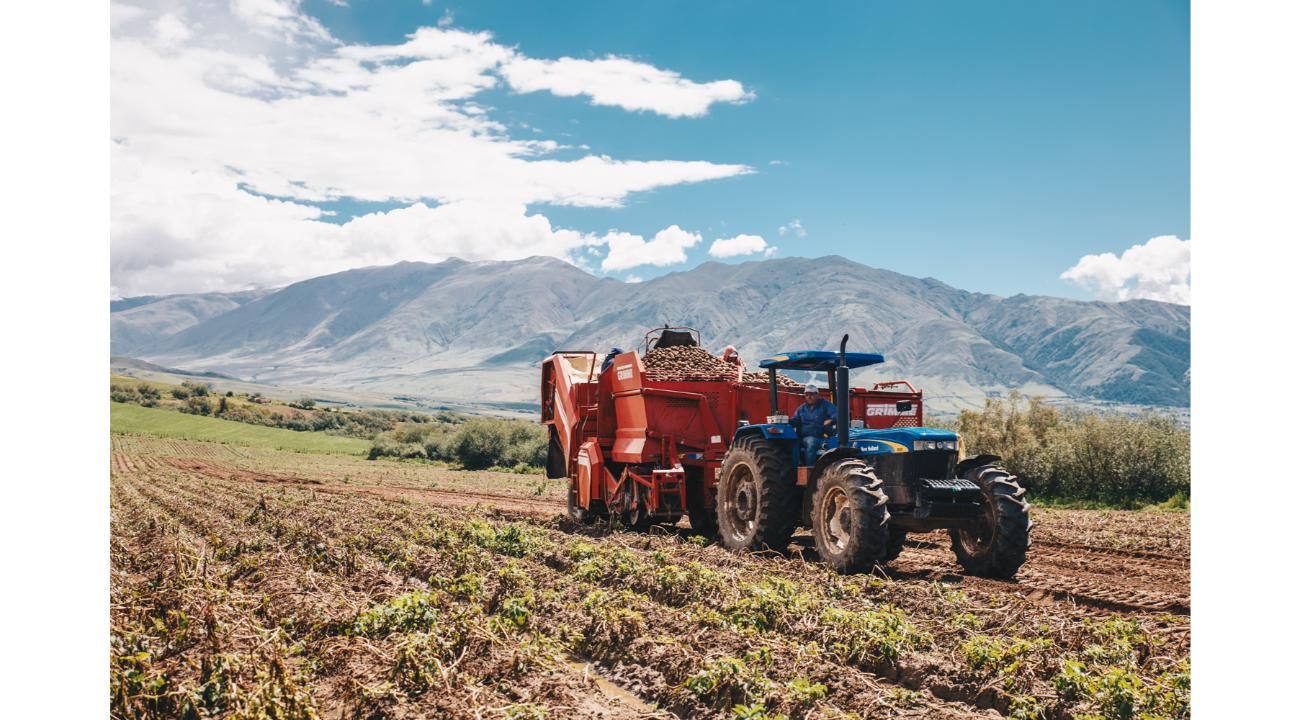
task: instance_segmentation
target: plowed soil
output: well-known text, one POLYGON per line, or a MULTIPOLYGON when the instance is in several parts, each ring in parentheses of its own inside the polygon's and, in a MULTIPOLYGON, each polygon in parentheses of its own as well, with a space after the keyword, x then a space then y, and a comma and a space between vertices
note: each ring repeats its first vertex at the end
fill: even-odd
POLYGON ((429 465, 251 449, 132 435, 112 436, 112 709, 114 717, 451 717, 456 718, 831 717, 1187 717, 1189 664, 1189 528, 1185 514, 1034 510, 1034 545, 1016 582, 993 581, 963 575, 942 532, 913 535, 898 560, 876 574, 841 577, 816 562, 809 535, 798 535, 786 553, 737 556, 676 526, 639 534, 598 526, 576 526, 562 518, 564 485, 531 476, 453 471, 429 465))

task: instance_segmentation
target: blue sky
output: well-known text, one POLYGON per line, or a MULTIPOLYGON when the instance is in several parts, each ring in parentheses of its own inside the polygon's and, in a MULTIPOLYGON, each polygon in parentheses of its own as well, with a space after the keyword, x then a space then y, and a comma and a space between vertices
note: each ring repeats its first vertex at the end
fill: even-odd
MULTIPOLYGON (((473 259, 507 259, 529 251, 577 259, 592 271, 623 279, 646 279, 709 261, 713 240, 743 236, 780 256, 832 255, 987 293, 1184 300, 1189 279, 1189 24, 1187 3, 1154 1, 1063 3, 1025 2, 650 3, 259 0, 183 8, 158 0, 151 7, 114 2, 114 182, 114 282, 120 292, 164 292, 279 283, 347 266, 468 254, 473 259), (681 113, 679 101, 595 100, 617 84, 595 68, 611 55, 652 73, 677 73, 692 96, 716 94, 700 112, 681 113), (530 87, 511 73, 512 62, 548 64, 562 57, 582 61, 530 87), (419 62, 433 68, 395 87, 390 77, 419 62), (745 100, 707 83, 742 85, 745 100)), ((646 93, 662 90, 672 77, 646 80, 646 93)))
MULTIPOLYGON (((1187 3, 1143 1, 1069 3, 1013 2, 666 3, 376 2, 353 0, 347 8, 319 2, 307 5, 338 38, 375 44, 398 43, 417 25, 431 24, 449 10, 460 28, 491 31, 498 41, 537 57, 626 55, 701 81, 733 77, 755 92, 753 102, 717 106, 704 118, 666 118, 536 93, 495 92, 485 101, 503 111, 498 116, 589 145, 593 151, 626 158, 697 158, 754 166, 754 175, 648 192, 617 209, 556 208, 547 213, 555 222, 593 232, 615 227, 651 234, 667 222, 722 233, 761 233, 788 255, 835 255, 913 275, 931 275, 959 287, 1001 294, 1029 293, 1085 297, 1084 290, 1057 277, 1085 254, 1121 251, 1159 235, 1189 236, 1189 88, 1187 3), (801 240, 776 229, 797 217, 808 234, 801 240)), ((709 259, 703 246, 688 251, 691 265, 709 259)), ((643 277, 681 268, 638 269, 643 277)))

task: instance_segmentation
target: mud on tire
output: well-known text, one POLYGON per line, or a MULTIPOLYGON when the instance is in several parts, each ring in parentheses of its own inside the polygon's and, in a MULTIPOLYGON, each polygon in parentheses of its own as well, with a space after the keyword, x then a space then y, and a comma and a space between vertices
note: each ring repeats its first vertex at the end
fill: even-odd
POLYGON ((818 553, 822 560, 841 574, 867 571, 883 560, 890 542, 889 515, 881 482, 872 469, 860 460, 846 459, 833 463, 819 478, 812 504, 812 525, 818 553))
POLYGON ((904 548, 907 535, 906 531, 891 525, 889 528, 889 535, 885 551, 879 563, 883 564, 891 562, 899 556, 904 548))
POLYGON ((953 549, 958 561, 969 574, 985 577, 1008 579, 1013 577, 1025 561, 1030 542, 1031 521, 1028 513, 1029 505, 1023 498, 1025 491, 1010 473, 997 465, 983 465, 972 468, 963 474, 964 478, 978 484, 983 492, 987 511, 978 530, 950 529, 953 549))
POLYGON ((783 551, 787 549, 798 519, 800 498, 800 490, 796 486, 789 451, 758 436, 751 435, 737 440, 728 452, 722 464, 716 499, 716 520, 723 545, 732 550, 761 550, 767 548, 783 551))

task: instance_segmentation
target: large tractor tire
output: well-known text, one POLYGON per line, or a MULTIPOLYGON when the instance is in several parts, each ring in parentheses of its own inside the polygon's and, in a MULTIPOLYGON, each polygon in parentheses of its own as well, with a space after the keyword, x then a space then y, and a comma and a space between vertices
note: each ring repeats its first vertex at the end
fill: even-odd
POLYGON ((705 486, 702 468, 690 467, 686 471, 687 512, 690 520, 690 524, 693 531, 709 539, 717 539, 719 531, 716 508, 706 507, 705 486))
POLYGON ((962 476, 979 485, 984 495, 985 511, 977 527, 970 529, 951 529, 952 546, 958 561, 969 574, 984 577, 1007 579, 1013 578, 1025 561, 1030 542, 1031 521, 1028 513, 1029 505, 1023 498, 1025 492, 1014 476, 999 466, 988 464, 970 468, 962 476))
POLYGON ((817 551, 821 559, 841 574, 869 571, 883 559, 890 544, 889 514, 881 482, 872 469, 859 459, 844 459, 831 464, 819 478, 812 504, 812 522, 817 551))
POLYGON ((770 549, 786 551, 798 520, 800 495, 796 484, 789 450, 756 435, 750 435, 737 440, 728 451, 721 468, 716 500, 716 521, 723 545, 731 550, 755 550, 770 549))

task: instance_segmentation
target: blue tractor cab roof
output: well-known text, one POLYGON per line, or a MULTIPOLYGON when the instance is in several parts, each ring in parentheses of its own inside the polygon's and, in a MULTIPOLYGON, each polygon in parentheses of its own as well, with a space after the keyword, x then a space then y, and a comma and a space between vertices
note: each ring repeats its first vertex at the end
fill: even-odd
MULTIPOLYGON (((831 371, 839 366, 840 356, 838 352, 826 350, 805 350, 789 352, 761 360, 759 366, 765 369, 769 368, 814 371, 831 371)), ((850 352, 845 354, 846 365, 850 368, 855 368, 878 364, 884 362, 884 357, 876 353, 862 353, 850 352)))

